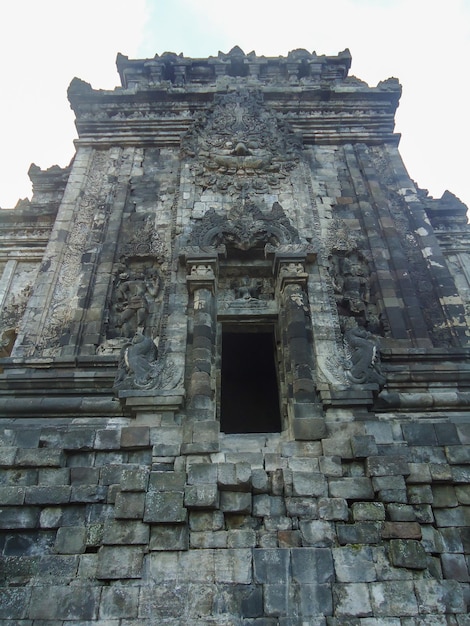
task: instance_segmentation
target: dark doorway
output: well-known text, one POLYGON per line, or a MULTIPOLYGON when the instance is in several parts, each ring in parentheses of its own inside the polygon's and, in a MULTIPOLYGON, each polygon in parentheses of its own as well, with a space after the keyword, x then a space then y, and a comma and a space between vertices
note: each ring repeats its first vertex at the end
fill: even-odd
POLYGON ((281 425, 275 354, 276 354, 274 333, 271 327, 259 327, 248 332, 223 332, 222 337, 221 398, 221 431, 225 433, 253 433, 280 432, 281 425))

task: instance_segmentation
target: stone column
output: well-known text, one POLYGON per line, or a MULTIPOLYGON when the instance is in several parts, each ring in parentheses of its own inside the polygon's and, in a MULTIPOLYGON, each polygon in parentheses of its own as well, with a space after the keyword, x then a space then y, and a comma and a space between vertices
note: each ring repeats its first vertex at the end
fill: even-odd
POLYGON ((308 275, 305 271, 304 256, 283 256, 275 258, 276 286, 280 310, 280 323, 282 331, 284 364, 286 371, 286 381, 288 385, 288 414, 293 433, 296 439, 319 439, 325 436, 326 431, 321 409, 318 399, 314 378, 314 359, 311 328, 310 309, 308 304, 307 287, 308 275))
POLYGON ((190 363, 190 381, 188 393, 188 406, 194 419, 200 420, 215 419, 215 409, 214 392, 211 375, 215 349, 216 325, 215 289, 217 265, 217 257, 198 257, 187 258, 187 284, 192 304, 192 359, 190 363))

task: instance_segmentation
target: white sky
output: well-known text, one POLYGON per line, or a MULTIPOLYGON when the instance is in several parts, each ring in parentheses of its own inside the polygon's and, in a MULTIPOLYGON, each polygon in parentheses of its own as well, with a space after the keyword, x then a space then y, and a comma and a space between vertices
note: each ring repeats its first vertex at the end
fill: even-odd
POLYGON ((470 206, 470 181, 469 170, 470 124, 468 117, 470 86, 468 64, 470 60, 470 0, 239 0, 232 2, 216 0, 27 0, 0 0, 0 74, 2 78, 0 97, 0 207, 12 208, 19 198, 32 197, 27 171, 32 161, 44 169, 55 164, 66 166, 73 155, 76 133, 66 93, 70 81, 76 76, 90 83, 97 89, 111 89, 120 84, 114 61, 118 52, 133 58, 146 58, 169 51, 196 57, 214 56, 238 45, 247 53, 254 49, 259 55, 278 56, 298 47, 332 56, 349 47, 353 59, 350 73, 375 86, 379 81, 395 75, 403 85, 403 94, 397 114, 396 130, 402 134, 400 151, 411 178, 437 198, 448 189, 470 206))

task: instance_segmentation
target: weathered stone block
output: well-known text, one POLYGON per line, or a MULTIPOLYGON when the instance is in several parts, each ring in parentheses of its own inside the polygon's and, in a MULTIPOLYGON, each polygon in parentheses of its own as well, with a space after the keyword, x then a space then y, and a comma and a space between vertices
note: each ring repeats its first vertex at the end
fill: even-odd
POLYGON ((186 476, 185 472, 179 471, 171 472, 162 471, 158 472, 150 472, 148 487, 149 491, 183 491, 186 483, 186 476))
POLYGON ((337 581, 347 583, 370 582, 377 579, 374 561, 374 554, 372 550, 369 546, 361 546, 349 546, 333 549, 332 553, 337 581))
POLYGON ((44 593, 44 588, 40 586, 33 588, 31 596, 29 611, 29 617, 35 620, 81 620, 83 624, 87 620, 96 620, 98 615, 99 599, 101 589, 90 585, 78 586, 48 586, 48 593, 44 593))
POLYGON ((80 554, 85 552, 86 544, 86 527, 75 527, 71 526, 69 527, 62 527, 58 529, 55 544, 55 552, 62 554, 80 554))
POLYGON ((117 579, 133 579, 141 577, 143 558, 143 548, 140 546, 102 546, 98 554, 97 575, 97 579, 106 579, 110 580, 117 579))
POLYGON ((334 545, 336 542, 336 535, 334 523, 321 520, 312 520, 310 521, 300 521, 300 530, 302 537, 303 545, 307 546, 322 547, 328 547, 334 545))
POLYGON ((149 477, 149 472, 147 468, 142 467, 140 468, 124 469, 121 476, 120 488, 122 492, 131 491, 146 491, 149 477))
POLYGON ((400 567, 419 570, 427 569, 427 556, 423 546, 417 541, 406 539, 391 539, 389 547, 390 560, 395 567, 400 567))
POLYGON ((335 614, 339 617, 347 617, 352 616, 365 617, 373 615, 369 594, 368 585, 364 583, 351 583, 347 584, 337 583, 333 585, 333 601, 335 609, 335 614))
POLYGON ((110 545, 135 544, 147 544, 149 540, 149 526, 139 521, 133 521, 126 519, 125 521, 115 520, 106 520, 103 532, 103 543, 110 545))
POLYGON ((331 477, 329 480, 329 493, 330 497, 339 498, 343 498, 347 500, 374 500, 374 492, 370 478, 364 477, 345 477, 336 479, 331 477))
POLYGON ((0 467, 4 467, 8 468, 13 466, 18 451, 18 447, 8 446, 0 446, 0 467))
POLYGON ((301 517, 315 519, 318 517, 318 504, 316 499, 307 497, 303 498, 299 497, 287 497, 285 501, 286 510, 289 515, 295 517, 301 517))
POLYGON ((292 471, 293 496, 326 496, 328 493, 328 485, 324 476, 319 473, 308 472, 292 471))
POLYGON ((131 426, 122 428, 121 433, 121 447, 126 448, 138 448, 150 446, 150 431, 148 426, 131 426))
POLYGON ((293 421, 293 430, 295 439, 301 441, 317 441, 323 439, 327 433, 326 425, 323 418, 309 417, 295 417, 293 421))
POLYGON ((332 554, 330 548, 293 548, 291 551, 291 558, 292 578, 300 584, 328 583, 334 579, 334 574, 332 554))
POLYGON ((0 520, 0 529, 21 529, 34 528, 38 525, 40 512, 40 507, 26 507, 5 507, 1 509, 0 520))
POLYGON ((252 506, 252 498, 251 493, 226 491, 222 491, 220 494, 220 508, 223 512, 230 513, 250 513, 252 506))
POLYGON ((227 531, 210 531, 205 532, 190 532, 190 544, 191 548, 202 549, 208 549, 212 548, 217 549, 222 549, 227 548, 227 542, 228 536, 227 531))
POLYGON ((282 584, 286 585, 290 577, 290 551, 287 549, 253 549, 253 570, 254 582, 266 584, 282 584))
MULTIPOLYGON (((0 620, 6 620, 5 624, 11 624, 13 620, 25 620, 28 615, 30 598, 32 592, 31 588, 10 587, 12 588, 3 587, 0 596, 0 620)), ((26 623, 22 621, 21 624, 26 623)))
POLYGON ((319 498, 318 503, 318 514, 320 519, 331 520, 337 520, 346 521, 348 520, 349 512, 348 506, 346 500, 339 498, 319 498))
POLYGON ((414 591, 413 583, 408 581, 388 581, 385 583, 371 583, 370 588, 370 594, 373 611, 375 616, 413 616, 419 613, 418 607, 414 591))
POLYGON ((148 492, 145 498, 144 522, 151 523, 182 523, 186 521, 187 517, 187 512, 184 506, 183 500, 184 496, 183 492, 175 491, 176 492, 167 491, 163 492, 155 491, 153 492, 148 492))
POLYGON ((350 544, 374 544, 379 542, 380 538, 380 533, 381 523, 377 522, 357 522, 353 524, 347 524, 337 523, 336 528, 337 529, 338 541, 341 545, 350 544))
MULTIPOLYGON (((217 467, 217 481, 220 489, 226 489, 232 491, 240 490, 243 491, 247 491, 251 490, 251 486, 252 474, 250 465, 247 463, 220 463, 217 467)), ((258 478, 262 480, 261 484, 265 483, 267 480, 267 476, 265 472, 266 480, 260 475, 258 469, 258 478)))
POLYGON ((455 488, 451 485, 432 485, 431 498, 428 502, 433 504, 433 507, 438 508, 449 508, 458 506, 459 503, 456 495, 455 488))
POLYGON ((248 548, 256 546, 256 532, 252 529, 234 529, 228 531, 227 536, 227 548, 248 548))
POLYGON ((219 495, 216 484, 198 484, 196 485, 188 485, 185 487, 184 504, 187 508, 191 508, 214 509, 218 508, 219 502, 219 495))
POLYGON ((293 605, 293 595, 290 586, 286 584, 268 584, 264 586, 264 614, 271 617, 286 616, 291 613, 291 608, 293 605))
POLYGON ((197 532, 197 531, 220 530, 224 528, 224 516, 222 511, 199 512, 194 510, 190 512, 189 521, 190 529, 197 532))
POLYGON ((421 528, 419 524, 415 522, 384 522, 382 529, 382 537, 385 539, 412 539, 421 540, 421 528))
POLYGON ((187 525, 158 525, 152 526, 151 531, 149 547, 150 550, 161 551, 176 551, 187 550, 189 547, 189 535, 187 525))
POLYGON ((375 439, 372 435, 356 435, 351 438, 351 445, 353 454, 355 458, 365 458, 377 455, 378 451, 377 445, 375 439))
POLYGON ((450 446, 445 446, 445 453, 449 464, 454 465, 460 465, 470 464, 470 446, 466 445, 454 445, 450 446))
POLYGON ((420 579, 415 581, 416 596, 420 607, 423 607, 422 612, 428 615, 440 614, 457 613, 459 619, 462 614, 466 614, 466 603, 464 597, 462 586, 459 582, 450 580, 437 581, 439 580, 420 579))
POLYGON ((22 505, 24 501, 25 495, 25 487, 19 486, 6 486, 0 485, 0 506, 5 506, 22 505))
POLYGON ((120 492, 116 494, 115 507, 115 515, 116 519, 142 519, 144 510, 145 499, 146 499, 145 493, 135 492, 120 492))
POLYGON ((444 577, 456 581, 468 583, 470 579, 467 561, 463 554, 443 553, 445 554, 441 554, 441 560, 444 577))
POLYGON ((53 505, 68 503, 70 499, 71 487, 69 486, 65 485, 63 486, 31 486, 26 488, 25 495, 25 504, 30 504, 53 505))
POLYGON ((139 589, 125 586, 113 586, 115 587, 103 588, 100 601, 99 616, 101 620, 105 620, 129 618, 137 618, 139 602, 139 589))
POLYGON ((368 476, 389 476, 408 475, 410 470, 407 462, 405 458, 400 456, 373 456, 366 459, 366 471, 368 476))
POLYGON ((252 482, 252 490, 254 494, 265 493, 269 491, 269 480, 267 472, 263 469, 257 468, 252 470, 251 480, 252 482))
POLYGON ((354 502, 351 507, 353 519, 357 522, 362 521, 381 521, 385 520, 385 508, 383 503, 379 502, 354 502))
POLYGON ((50 448, 21 448, 17 450, 14 464, 20 467, 31 467, 35 468, 40 467, 60 467, 65 465, 65 456, 63 450, 50 448))
MULTIPOLYGON (((321 619, 324 616, 332 615, 333 611, 332 595, 331 586, 328 584, 302 584, 300 587, 300 614, 304 617, 313 617, 321 619)), ((315 622, 320 624, 322 622, 315 622)))

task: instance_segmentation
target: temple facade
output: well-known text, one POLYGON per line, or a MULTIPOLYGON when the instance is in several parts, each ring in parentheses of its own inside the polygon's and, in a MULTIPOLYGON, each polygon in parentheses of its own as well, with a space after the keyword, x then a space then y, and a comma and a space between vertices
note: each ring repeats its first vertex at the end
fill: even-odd
POLYGON ((67 91, 77 126, 76 152, 69 167, 30 168, 34 196, 0 215, 0 626, 177 626, 469 626, 470 593, 470 237, 466 206, 448 191, 436 200, 412 181, 400 157, 394 119, 402 88, 394 77, 372 87, 350 74, 351 57, 348 50, 331 57, 296 49, 284 57, 265 57, 235 49, 197 60, 168 52, 142 61, 117 55, 121 87, 104 92, 75 77, 67 91))

